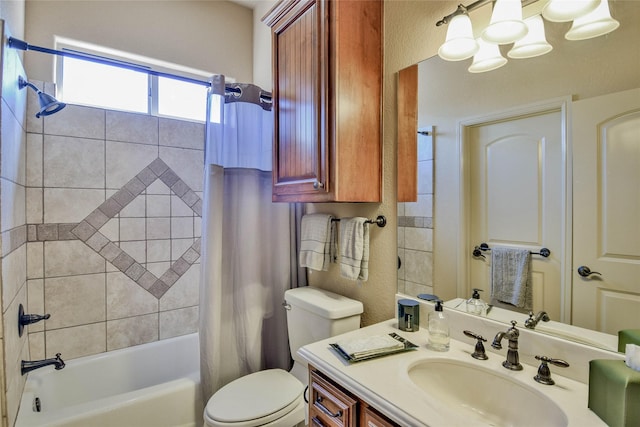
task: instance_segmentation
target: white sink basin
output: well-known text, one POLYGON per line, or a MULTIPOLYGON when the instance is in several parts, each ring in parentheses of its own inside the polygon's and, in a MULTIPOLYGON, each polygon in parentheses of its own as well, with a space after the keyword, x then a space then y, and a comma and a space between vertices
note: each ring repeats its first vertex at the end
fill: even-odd
POLYGON ((503 426, 528 426, 563 427, 568 425, 568 419, 558 405, 540 392, 504 374, 472 364, 450 359, 429 359, 417 363, 410 367, 408 373, 411 380, 440 404, 449 408, 468 420, 470 425, 503 426))

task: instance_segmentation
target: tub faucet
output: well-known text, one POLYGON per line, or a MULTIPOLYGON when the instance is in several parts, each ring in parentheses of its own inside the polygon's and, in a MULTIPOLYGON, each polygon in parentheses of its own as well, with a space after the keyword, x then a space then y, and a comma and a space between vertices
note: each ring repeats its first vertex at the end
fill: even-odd
POLYGON ((65 366, 65 362, 61 358, 61 353, 57 353, 55 358, 33 361, 29 361, 21 360, 21 374, 24 375, 29 372, 33 370, 38 369, 45 366, 51 365, 55 365, 55 370, 62 370, 65 366))
POLYGON ((551 319, 550 318, 547 312, 543 311, 539 311, 534 317, 534 315, 532 311, 529 312, 529 317, 525 322, 525 327, 531 329, 535 329, 535 327, 540 321, 547 322, 551 319))
POLYGON ((505 332, 498 332, 495 337, 492 343, 492 348, 500 350, 502 347, 501 342, 504 337, 508 338, 509 343, 506 360, 501 364, 508 369, 518 371, 523 369, 523 366, 519 363, 518 346, 519 331, 516 327, 516 320, 511 321, 512 326, 505 332))

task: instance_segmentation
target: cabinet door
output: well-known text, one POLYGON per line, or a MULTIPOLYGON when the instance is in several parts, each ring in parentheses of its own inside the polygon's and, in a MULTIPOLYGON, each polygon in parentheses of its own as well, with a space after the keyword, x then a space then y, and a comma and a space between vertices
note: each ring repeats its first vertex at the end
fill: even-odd
POLYGON ((308 0, 296 3, 284 12, 272 28, 274 86, 273 91, 274 121, 273 201, 305 201, 300 195, 312 197, 320 197, 330 191, 330 184, 328 180, 328 149, 325 144, 327 127, 326 89, 327 69, 324 65, 327 60, 327 38, 325 34, 327 30, 328 18, 326 3, 320 0, 308 0))
POLYGON ((343 390, 317 373, 313 371, 310 374, 310 389, 309 412, 310 425, 317 426, 356 427, 357 423, 356 419, 357 413, 357 401, 343 390))

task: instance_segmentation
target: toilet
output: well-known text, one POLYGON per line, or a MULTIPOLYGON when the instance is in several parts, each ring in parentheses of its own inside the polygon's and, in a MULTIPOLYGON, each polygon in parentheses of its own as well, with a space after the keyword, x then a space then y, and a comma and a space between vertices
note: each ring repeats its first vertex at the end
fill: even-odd
POLYGON ((294 363, 290 372, 280 369, 270 369, 253 373, 237 379, 218 390, 209 400, 204 411, 205 426, 212 427, 292 427, 299 424, 304 425, 306 411, 304 397, 304 390, 308 383, 307 363, 297 355, 297 350, 307 344, 360 328, 360 317, 364 307, 361 302, 327 291, 312 287, 301 287, 285 291, 284 307, 287 311, 287 320, 290 350, 294 363))

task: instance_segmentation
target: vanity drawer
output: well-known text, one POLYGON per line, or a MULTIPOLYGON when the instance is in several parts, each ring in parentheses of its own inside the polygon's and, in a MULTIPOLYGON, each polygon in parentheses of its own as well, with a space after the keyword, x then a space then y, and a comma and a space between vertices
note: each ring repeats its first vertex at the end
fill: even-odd
POLYGON ((315 371, 311 371, 310 378, 309 413, 310 426, 322 426, 357 427, 356 419, 357 413, 357 405, 358 401, 338 386, 328 380, 315 371))
POLYGON ((399 426, 379 413, 369 406, 365 406, 362 411, 360 423, 360 427, 399 427, 399 426))

